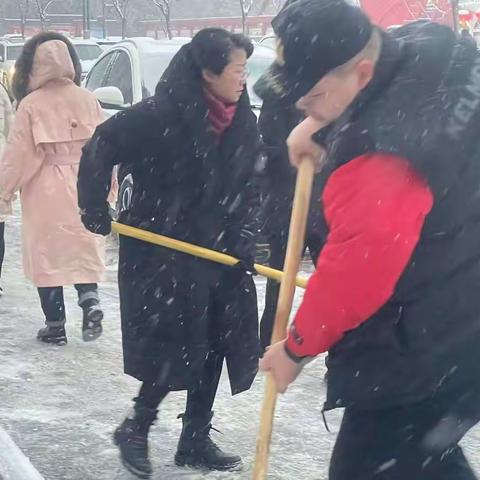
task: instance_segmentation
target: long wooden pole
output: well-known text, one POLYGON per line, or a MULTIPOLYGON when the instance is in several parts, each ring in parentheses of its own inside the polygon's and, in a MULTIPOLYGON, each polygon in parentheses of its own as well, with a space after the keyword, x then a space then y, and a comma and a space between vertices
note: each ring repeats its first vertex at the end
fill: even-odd
MULTIPOLYGON (((295 279, 298 271, 304 248, 305 234, 315 168, 313 159, 305 157, 299 168, 298 173, 288 241, 286 257, 284 268, 284 278, 281 284, 273 333, 272 344, 283 340, 286 334, 289 318, 293 303, 296 283, 295 279)), ((277 390, 273 376, 269 374, 266 381, 265 394, 262 409, 258 437, 253 480, 266 480, 274 417, 277 399, 277 390)))
MULTIPOLYGON (((117 233, 126 236, 167 248, 211 261, 229 266, 233 266, 238 263, 239 259, 219 252, 194 245, 144 230, 125 225, 117 222, 112 222, 112 230, 117 233)), ((267 278, 282 282, 284 277, 284 273, 266 266, 255 264, 255 268, 258 274, 267 278)), ((297 286, 301 288, 306 288, 307 282, 306 278, 299 277, 294 279, 297 286)))

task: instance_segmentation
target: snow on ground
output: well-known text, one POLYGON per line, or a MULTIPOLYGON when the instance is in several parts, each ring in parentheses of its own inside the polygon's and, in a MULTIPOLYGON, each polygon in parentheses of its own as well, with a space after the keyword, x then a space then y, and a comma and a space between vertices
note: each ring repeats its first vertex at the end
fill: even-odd
MULTIPOLYGON (((46 480, 130 480, 134 479, 120 464, 117 450, 110 441, 113 430, 121 422, 131 406, 131 398, 136 395, 139 383, 123 374, 120 336, 118 295, 115 280, 115 242, 109 241, 109 271, 107 280, 101 287, 102 302, 106 313, 105 333, 99 341, 88 344, 81 341, 81 311, 77 306, 73 288, 66 288, 68 345, 63 348, 47 346, 37 342, 35 336, 43 321, 35 289, 24 279, 21 269, 20 227, 18 213, 7 225, 7 253, 4 271, 5 297, 0 301, 0 426, 6 430, 46 480)), ((215 408, 215 425, 224 435, 214 434, 221 446, 244 456, 245 468, 242 472, 225 474, 214 473, 206 474, 175 467, 173 457, 182 425, 176 416, 184 410, 185 397, 183 393, 171 394, 161 407, 159 419, 151 434, 151 453, 156 471, 153 479, 184 480, 245 480, 251 477, 259 415, 263 391, 263 377, 259 376, 251 392, 231 398, 227 378, 223 377, 215 408)), ((326 480, 328 460, 336 434, 326 432, 321 419, 321 409, 324 397, 323 376, 325 372, 323 359, 319 359, 309 367, 289 393, 281 399, 277 410, 269 476, 269 480, 326 480)), ((480 431, 475 430, 464 444, 470 457, 480 473, 480 431)), ((332 432, 338 431, 341 412, 332 412, 327 416, 332 432)), ((265 281, 257 280, 261 309, 265 290, 265 281)))
POLYGON ((0 480, 13 480, 17 479, 28 480, 43 480, 43 478, 33 466, 6 432, 0 428, 0 449, 2 453, 0 459, 0 480))

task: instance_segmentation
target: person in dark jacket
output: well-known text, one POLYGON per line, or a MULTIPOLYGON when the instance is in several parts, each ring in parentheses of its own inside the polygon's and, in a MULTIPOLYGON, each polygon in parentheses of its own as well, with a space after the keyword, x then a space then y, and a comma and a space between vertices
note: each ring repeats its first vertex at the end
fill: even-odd
MULTIPOLYGON (((296 178, 295 168, 290 165, 286 141, 290 133, 304 118, 303 114, 296 106, 277 98, 266 98, 263 103, 259 120, 259 128, 262 138, 266 162, 262 177, 263 196, 267 200, 262 204, 261 216, 263 220, 262 231, 269 244, 270 252, 269 263, 272 268, 283 270, 286 252, 296 178)), ((265 351, 271 342, 280 286, 277 281, 268 279, 265 297, 265 306, 260 325, 260 337, 262 350, 265 351)), ((313 263, 316 264, 320 252, 325 240, 326 227, 321 216, 316 208, 310 208, 305 244, 313 263)), ((318 175, 314 182, 312 197, 314 203, 320 196, 322 188, 322 178, 318 175)), ((282 6, 282 11, 294 4, 299 0, 289 0, 282 6)), ((275 18, 272 25, 275 26, 275 18)))
MULTIPOLYGON (((262 207, 262 213, 261 217, 265 219, 262 228, 262 232, 267 240, 270 248, 270 254, 269 263, 272 268, 282 270, 284 266, 296 178, 295 168, 290 165, 286 141, 290 133, 303 119, 303 115, 295 107, 273 99, 267 99, 263 104, 259 120, 259 129, 262 136, 266 161, 264 170, 262 174, 262 184, 265 201, 262 207)), ((261 347, 264 351, 270 344, 272 336, 280 285, 277 281, 268 279, 265 298, 265 306, 261 321, 260 330, 261 347)), ((310 210, 305 245, 315 265, 325 239, 326 228, 322 218, 315 207, 310 210)), ((312 196, 313 200, 320 198, 322 183, 321 177, 317 177, 315 181, 312 196)))
POLYGON ((253 179, 261 142, 245 86, 247 61, 254 50, 247 37, 220 29, 206 29, 198 33, 189 44, 182 47, 161 78, 154 96, 117 115, 98 128, 93 139, 84 150, 79 176, 79 202, 84 223, 89 230, 105 234, 111 231, 105 194, 109 177, 115 164, 129 164, 133 179, 132 207, 121 214, 120 222, 232 255, 243 260, 235 268, 225 267, 126 237, 120 237, 119 279, 125 372, 143 382, 135 402, 134 415, 126 419, 114 434, 124 463, 133 473, 148 478, 152 471, 148 455, 147 436, 161 402, 170 391, 188 390, 187 406, 183 419, 183 429, 175 459, 177 464, 216 470, 227 470, 240 466, 240 457, 222 452, 210 437, 212 410, 224 359, 227 364, 233 395, 249 389, 257 373, 259 352, 257 302, 251 267, 254 258, 258 200, 253 179))
POLYGON ((468 29, 463 29, 460 33, 460 37, 462 41, 466 45, 470 46, 475 49, 478 49, 477 43, 474 37, 470 32, 468 29))
POLYGON ((261 96, 277 96, 294 103, 305 112, 307 119, 293 131, 288 142, 292 163, 297 166, 305 154, 323 159, 323 174, 326 178, 321 207, 330 231, 287 339, 271 347, 262 361, 261 368, 273 374, 279 391, 285 391, 310 359, 328 350, 328 386, 325 410, 345 407, 345 413, 330 465, 329 480, 434 480, 471 480, 476 478, 458 443, 480 419, 479 339, 480 231, 478 186, 480 182, 480 56, 445 26, 423 21, 410 24, 389 34, 375 28, 362 11, 340 0, 302 0, 282 13, 275 26, 282 43, 279 59, 258 86, 261 96))

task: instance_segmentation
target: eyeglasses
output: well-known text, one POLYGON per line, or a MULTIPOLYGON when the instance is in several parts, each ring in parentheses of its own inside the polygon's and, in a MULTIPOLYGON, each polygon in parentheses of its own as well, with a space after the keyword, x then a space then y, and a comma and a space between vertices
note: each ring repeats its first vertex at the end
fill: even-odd
POLYGON ((244 69, 236 71, 232 71, 231 74, 232 77, 236 77, 235 78, 245 82, 249 78, 250 74, 250 70, 248 68, 244 68, 244 69))

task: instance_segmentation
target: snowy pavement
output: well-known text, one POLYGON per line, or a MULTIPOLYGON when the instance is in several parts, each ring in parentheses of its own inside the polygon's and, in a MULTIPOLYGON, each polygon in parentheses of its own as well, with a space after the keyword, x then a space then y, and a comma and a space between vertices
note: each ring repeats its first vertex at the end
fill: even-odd
MULTIPOLYGON (((111 440, 112 431, 121 422, 131 405, 131 399, 137 392, 138 382, 124 375, 122 365, 118 296, 115 280, 115 244, 110 242, 109 259, 111 263, 107 280, 101 287, 102 302, 106 312, 105 333, 99 341, 87 345, 81 341, 81 312, 77 306, 73 288, 66 288, 68 345, 64 348, 47 346, 37 342, 35 336, 43 321, 35 289, 24 279, 21 269, 20 227, 18 215, 7 223, 7 251, 4 272, 5 297, 0 300, 0 426, 4 428, 46 480, 133 480, 119 462, 118 453, 111 440)), ((269 480, 326 480, 328 460, 336 435, 326 431, 321 420, 321 409, 324 397, 323 375, 325 371, 322 358, 311 365, 287 395, 281 398, 277 412, 271 459, 269 480)), ((177 415, 183 411, 185 399, 184 393, 171 394, 162 406, 157 424, 153 427, 150 446, 155 470, 154 479, 182 480, 249 480, 251 475, 263 388, 263 378, 259 376, 252 391, 233 398, 230 396, 227 378, 223 377, 215 408, 216 414, 215 425, 225 436, 214 434, 221 446, 244 456, 245 468, 242 472, 226 474, 204 474, 174 466, 173 457, 181 427, 177 415)), ((474 430, 464 442, 469 458, 480 473, 480 430, 474 430)), ((327 417, 332 432, 338 431, 341 412, 332 412, 327 417)), ((259 279, 258 287, 261 309, 266 282, 259 279)), ((24 480, 11 477, 3 480, 24 480)))
POLYGON ((4 430, 0 428, 0 444, 1 448, 0 463, 0 480, 18 479, 27 480, 44 480, 43 478, 33 466, 29 460, 13 441, 10 437, 4 430))

